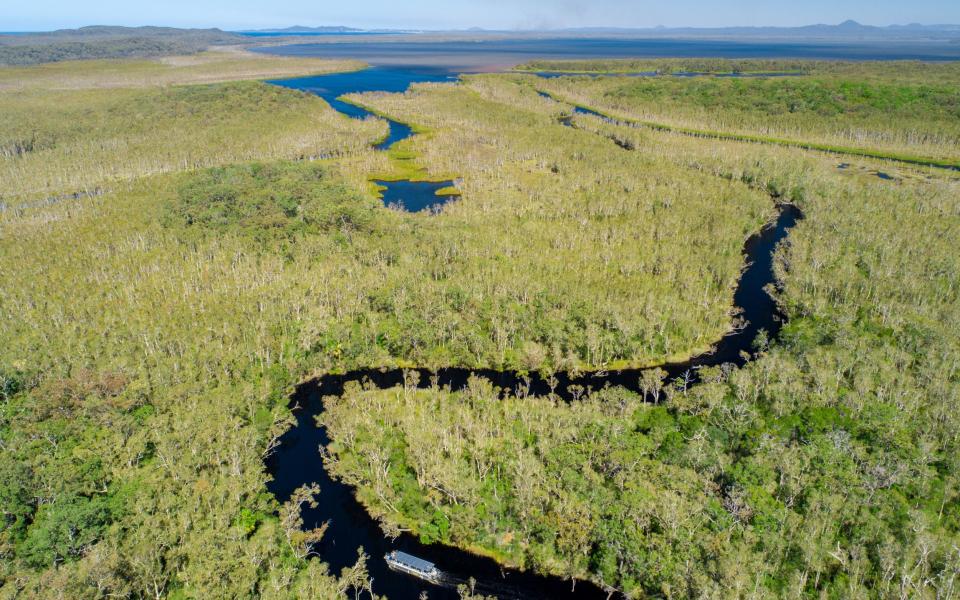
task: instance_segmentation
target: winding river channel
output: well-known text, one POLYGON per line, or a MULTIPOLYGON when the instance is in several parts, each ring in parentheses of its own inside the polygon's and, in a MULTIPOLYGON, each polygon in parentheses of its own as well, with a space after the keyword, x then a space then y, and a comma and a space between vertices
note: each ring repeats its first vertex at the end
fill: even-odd
MULTIPOLYGON (((315 94, 323 98, 332 108, 352 118, 360 119, 379 117, 367 109, 340 99, 345 94, 374 91, 389 92, 405 92, 412 83, 457 81, 458 77, 445 70, 424 68, 413 69, 385 67, 373 67, 364 70, 308 77, 267 81, 273 84, 315 94)), ((451 195, 437 196, 436 191, 454 186, 452 181, 431 182, 402 180, 396 181, 385 181, 377 180, 377 184, 382 188, 381 197, 385 205, 401 207, 411 212, 433 209, 456 197, 451 195)), ((386 121, 389 127, 388 135, 374 146, 377 150, 388 150, 395 144, 412 136, 413 132, 409 125, 384 117, 378 116, 386 121)))
MULTIPOLYGON (((322 397, 342 395, 345 382, 367 380, 381 389, 403 385, 408 371, 368 369, 327 376, 300 385, 292 399, 296 423, 281 439, 277 450, 267 459, 267 467, 274 480, 268 485, 279 501, 285 502, 298 487, 317 482, 321 490, 317 508, 305 507, 302 514, 307 529, 329 524, 324 538, 314 549, 335 573, 354 564, 361 548, 369 556, 368 567, 375 592, 394 600, 418 600, 425 591, 431 600, 460 598, 455 587, 473 577, 476 592, 508 599, 608 598, 608 592, 591 583, 546 576, 503 568, 496 562, 449 546, 421 544, 415 536, 405 533, 395 540, 385 537, 380 528, 357 501, 352 488, 328 476, 318 451, 330 441, 325 430, 316 424, 316 418, 323 410, 322 397), (444 575, 438 586, 387 569, 383 554, 397 548, 435 563, 444 575)), ((795 206, 780 203, 776 220, 748 239, 743 250, 747 264, 733 296, 744 324, 717 342, 711 352, 681 363, 661 365, 671 379, 683 377, 689 385, 697 384, 699 368, 727 364, 741 366, 749 360, 761 330, 773 339, 782 325, 777 305, 765 288, 775 282, 773 264, 775 249, 802 216, 795 206)), ((559 372, 549 381, 537 374, 523 375, 515 372, 478 369, 447 368, 435 372, 420 368, 418 386, 427 387, 435 383, 457 389, 464 387, 471 376, 481 376, 505 390, 525 389, 531 395, 555 394, 568 401, 574 401, 577 390, 619 386, 638 392, 641 369, 575 374, 559 372)), ((402 92, 414 82, 455 80, 451 75, 431 70, 381 67, 357 72, 270 82, 322 95, 335 109, 355 118, 364 118, 371 113, 337 98, 344 93, 364 91, 402 92)), ((415 197, 436 204, 438 183, 407 182, 402 193, 404 207, 414 210, 407 199, 415 197)), ((383 149, 413 134, 407 126, 390 120, 390 137, 378 146, 383 149)), ((383 182, 385 202, 391 182, 383 182)))

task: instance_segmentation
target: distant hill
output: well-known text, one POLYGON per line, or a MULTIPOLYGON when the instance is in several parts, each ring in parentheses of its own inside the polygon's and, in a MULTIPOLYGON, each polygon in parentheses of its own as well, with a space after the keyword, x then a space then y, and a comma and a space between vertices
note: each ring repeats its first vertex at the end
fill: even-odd
POLYGON ((308 36, 326 37, 347 36, 356 36, 411 33, 407 30, 381 29, 361 29, 343 26, 320 26, 316 27, 298 26, 291 27, 250 30, 242 30, 234 32, 248 37, 293 38, 299 36, 303 37, 308 36))
POLYGON ((249 33, 289 33, 293 34, 298 33, 357 33, 362 32, 365 30, 342 26, 321 26, 317 27, 299 26, 292 26, 286 28, 250 30, 249 33))
POLYGON ((66 60, 115 58, 143 58, 194 53, 215 45, 234 44, 246 41, 242 36, 217 29, 180 29, 164 27, 150 27, 89 26, 76 29, 66 29, 49 32, 9 35, 0 35, 0 65, 25 65, 66 60))
POLYGON ((960 25, 945 24, 939 25, 923 25, 914 23, 906 25, 894 25, 883 27, 865 25, 852 20, 848 20, 836 25, 818 24, 796 27, 736 27, 702 28, 687 27, 623 28, 598 27, 590 28, 567 28, 559 31, 572 34, 627 35, 635 35, 645 37, 711 37, 734 38, 785 38, 868 39, 951 39, 960 38, 960 25))
POLYGON ((93 39, 149 38, 166 38, 182 40, 201 40, 211 43, 233 43, 239 39, 237 35, 214 28, 204 29, 184 29, 152 26, 132 27, 95 25, 82 27, 75 29, 64 29, 47 32, 41 32, 13 35, 0 35, 0 44, 11 45, 19 45, 59 41, 89 41, 93 39))
MULTIPOLYGON (((943 24, 925 25, 915 23, 882 27, 865 25, 853 20, 848 20, 835 25, 819 24, 796 27, 762 27, 744 26, 709 28, 687 27, 666 27, 662 26, 647 28, 611 27, 579 27, 548 30, 517 30, 513 31, 488 29, 474 26, 465 29, 443 30, 418 30, 422 33, 434 33, 492 35, 526 35, 567 34, 574 36, 651 37, 734 38, 815 39, 928 39, 947 40, 960 38, 960 25, 943 24)), ((412 30, 393 30, 387 29, 367 30, 341 26, 326 26, 316 27, 294 26, 286 28, 247 30, 241 33, 278 35, 335 34, 408 33, 412 30)))

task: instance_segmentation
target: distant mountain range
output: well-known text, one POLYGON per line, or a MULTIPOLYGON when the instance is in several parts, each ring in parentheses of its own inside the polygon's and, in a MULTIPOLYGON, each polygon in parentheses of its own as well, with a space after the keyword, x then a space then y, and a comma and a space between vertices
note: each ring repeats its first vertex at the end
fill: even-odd
POLYGON ((342 26, 326 26, 312 27, 296 25, 284 28, 274 28, 251 30, 243 30, 247 33, 288 33, 292 34, 305 33, 359 33, 366 30, 342 26))
POLYGON ((81 40, 95 38, 100 39, 138 37, 145 38, 182 37, 187 36, 200 37, 217 40, 230 40, 236 36, 216 28, 198 29, 185 29, 169 27, 149 26, 134 27, 94 25, 81 27, 76 29, 63 29, 46 32, 30 32, 29 35, 39 38, 66 40, 81 40))
POLYGON ((483 35, 568 35, 577 37, 598 36, 651 38, 673 37, 694 38, 836 39, 873 40, 894 39, 960 39, 960 25, 945 24, 925 25, 916 23, 880 27, 861 24, 851 19, 837 25, 819 24, 797 27, 720 27, 716 28, 680 27, 629 28, 621 27, 579 27, 545 30, 495 30, 472 27, 467 29, 439 31, 419 30, 415 31, 383 29, 369 30, 340 26, 307 27, 303 26, 243 31, 248 34, 291 35, 351 35, 395 33, 437 33, 483 35))
POLYGON ((810 38, 849 38, 858 39, 931 37, 939 39, 960 37, 960 25, 947 24, 925 25, 915 23, 904 25, 892 25, 883 27, 864 25, 851 19, 837 25, 819 24, 797 27, 736 27, 702 28, 687 27, 671 28, 665 27, 641 28, 567 28, 559 31, 578 34, 591 34, 636 35, 662 37, 668 36, 717 37, 810 38))
POLYGON ((475 27, 457 30, 434 30, 362 29, 344 26, 296 26, 234 32, 217 29, 181 29, 166 27, 153 27, 91 26, 47 32, 35 32, 18 35, 0 35, 0 45, 58 42, 76 42, 128 38, 189 40, 194 43, 225 44, 249 41, 248 36, 297 36, 324 35, 361 36, 367 34, 436 34, 478 37, 488 36, 579 37, 730 39, 817 39, 841 41, 846 40, 931 40, 960 42, 960 25, 948 24, 926 25, 915 23, 905 25, 871 26, 849 20, 837 25, 819 24, 797 27, 665 27, 639 28, 617 27, 580 27, 544 30, 492 30, 475 27))

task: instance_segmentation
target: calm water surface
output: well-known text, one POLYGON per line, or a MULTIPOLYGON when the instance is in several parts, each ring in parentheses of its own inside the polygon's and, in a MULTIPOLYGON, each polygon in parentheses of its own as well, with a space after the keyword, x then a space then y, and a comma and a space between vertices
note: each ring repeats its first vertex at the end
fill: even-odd
POLYGON ((534 59, 649 58, 681 57, 756 58, 796 58, 830 60, 918 60, 933 61, 960 60, 960 44, 938 41, 865 41, 847 42, 825 41, 792 41, 594 38, 514 39, 480 39, 472 41, 379 40, 372 38, 367 40, 275 46, 256 50, 270 54, 363 60, 374 65, 411 65, 430 66, 458 72, 474 72, 503 70, 534 59))
MULTIPOLYGON (((364 70, 326 75, 267 81, 273 84, 316 94, 321 97, 336 110, 348 116, 361 119, 376 116, 370 111, 344 101, 339 98, 345 94, 378 91, 397 93, 405 92, 413 83, 428 82, 451 82, 457 80, 457 76, 444 69, 424 67, 413 68, 393 67, 375 67, 364 70)), ((387 149, 395 143, 409 137, 413 134, 408 125, 389 119, 383 118, 389 123, 389 136, 375 147, 379 149, 387 149)))
MULTIPOLYGON (((412 129, 406 124, 378 115, 341 99, 344 94, 378 91, 397 93, 405 92, 413 83, 432 82, 439 83, 457 81, 457 76, 443 69, 419 67, 375 67, 362 70, 326 75, 267 81, 270 83, 315 94, 321 97, 336 110, 352 118, 381 118, 388 122, 389 132, 386 138, 375 145, 378 150, 387 150, 395 144, 414 135, 412 129)), ((410 212, 417 212, 437 208, 459 196, 437 196, 436 192, 440 189, 453 186, 453 181, 429 182, 401 180, 397 181, 377 181, 384 189, 381 194, 384 205, 400 207, 410 212)))
POLYGON ((377 184, 386 188, 382 193, 382 200, 385 206, 400 208, 409 212, 421 212, 425 211, 436 212, 445 204, 459 196, 453 195, 436 195, 439 190, 453 186, 453 181, 424 182, 404 180, 398 181, 388 181, 374 180, 377 184))

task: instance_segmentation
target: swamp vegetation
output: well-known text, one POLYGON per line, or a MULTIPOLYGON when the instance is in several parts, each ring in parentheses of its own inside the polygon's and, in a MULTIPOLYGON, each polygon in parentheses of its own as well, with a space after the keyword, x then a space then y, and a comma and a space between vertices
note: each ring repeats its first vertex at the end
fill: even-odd
POLYGON ((318 61, 256 58, 249 55, 209 54, 191 59, 188 64, 114 61, 78 63, 66 79, 60 77, 67 69, 62 65, 12 69, 13 73, 0 72, 0 110, 5 117, 0 123, 0 178, 3 182, 0 202, 44 199, 67 194, 101 192, 120 181, 160 173, 182 171, 249 160, 319 158, 362 149, 385 129, 382 123, 351 123, 326 108, 322 101, 310 95, 291 93, 256 82, 228 80, 276 73, 284 75, 354 66, 349 63, 328 64, 318 61), (228 82, 205 85, 177 85, 219 80, 228 82))
MULTIPOLYGON (((916 65, 914 69, 886 64, 864 66, 861 73, 844 64, 809 63, 802 77, 598 77, 576 76, 537 80, 538 89, 627 121, 713 137, 725 136, 842 151, 869 153, 879 158, 905 157, 960 167, 960 71, 955 63, 936 65, 916 65)), ((668 72, 673 64, 715 71, 720 67, 688 61, 661 64, 657 69, 668 72)), ((582 69, 618 69, 624 64, 616 61, 608 63, 584 63, 582 69)), ((764 62, 745 65, 757 68, 776 66, 764 62)))
MULTIPOLYGON (((511 564, 594 581, 632 597, 956 597, 960 590, 960 336, 960 183, 953 172, 860 159, 841 171, 834 155, 618 125, 584 114, 560 124, 571 108, 536 91, 617 111, 701 125, 705 114, 738 131, 755 131, 765 121, 743 107, 783 92, 773 80, 648 82, 613 78, 541 80, 526 74, 468 76, 460 83, 418 85, 405 94, 366 93, 349 99, 413 126, 421 133, 382 153, 371 148, 387 131, 382 120, 349 121, 316 97, 251 81, 170 86, 152 65, 126 85, 110 69, 136 69, 124 63, 84 63, 113 88, 56 89, 46 84, 1 88, 0 168, 0 581, 0 597, 336 598, 376 592, 363 563, 333 574, 309 550, 324 530, 301 531, 300 506, 324 500, 307 487, 282 506, 267 492, 263 460, 292 421, 288 400, 293 384, 323 373, 370 367, 487 367, 549 372, 651 365, 700 353, 736 324, 731 294, 742 267, 742 242, 776 214, 771 199, 798 204, 806 216, 777 254, 778 298, 789 323, 742 369, 712 368, 697 387, 651 377, 641 395, 617 389, 585 391, 575 403, 498 391, 476 378, 466 390, 352 387, 322 415, 333 442, 324 460, 386 527, 481 551, 511 564), (455 180, 460 197, 434 216, 383 208, 372 180, 411 176, 455 180)), ((883 120, 887 107, 869 104, 846 122, 851 100, 819 123, 813 114, 843 83, 813 74, 790 81, 812 105, 796 118, 769 104, 769 127, 814 140, 837 141, 856 128, 869 147, 957 159, 949 85, 931 81, 905 84, 866 67, 862 87, 882 96, 901 84, 931 90, 909 104, 917 116, 883 120)), ((258 77, 293 74, 264 58, 244 70, 258 77)), ((44 65, 17 71, 51 82, 44 65)), ((307 60, 320 72, 350 66, 307 60)))

